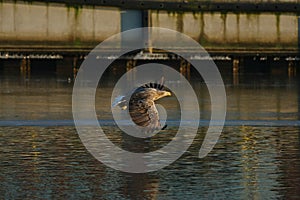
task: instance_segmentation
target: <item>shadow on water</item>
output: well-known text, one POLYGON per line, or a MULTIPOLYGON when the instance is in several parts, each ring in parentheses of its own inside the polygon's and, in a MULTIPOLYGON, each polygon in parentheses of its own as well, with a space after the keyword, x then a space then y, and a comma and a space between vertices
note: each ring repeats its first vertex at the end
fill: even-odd
MULTIPOLYGON (((145 174, 132 174, 116 171, 98 161, 84 148, 73 125, 65 126, 18 126, 14 125, 0 126, 0 193, 2 198, 7 199, 33 198, 42 199, 164 199, 224 199, 229 197, 233 199, 297 199, 300 195, 299 191, 300 177, 300 150, 299 123, 292 124, 299 121, 299 76, 296 72, 297 62, 291 71, 289 62, 284 60, 276 62, 240 60, 239 74, 232 71, 232 62, 217 62, 225 83, 227 95, 227 119, 238 123, 227 125, 214 149, 207 157, 200 160, 197 156, 207 129, 206 125, 201 126, 193 143, 183 156, 172 164, 161 170, 145 174), (242 125, 247 120, 251 122, 262 122, 258 125, 242 125), (280 121, 280 126, 274 126, 267 120, 280 121), (290 121, 289 125, 283 124, 290 121)), ((80 61, 68 58, 64 60, 40 61, 31 61, 30 72, 21 68, 22 60, 0 60, 0 120, 22 121, 43 120, 72 120, 71 99, 74 74, 74 65, 80 65, 80 61)), ((129 139, 117 126, 105 125, 103 129, 109 139, 118 146, 132 151, 145 152, 158 149, 168 143, 176 133, 178 124, 170 126, 166 131, 149 140, 129 139), (127 141, 127 147, 123 140, 127 141)), ((99 120, 111 120, 110 95, 114 85, 120 76, 126 72, 126 62, 118 61, 106 72, 96 95, 96 109, 99 120)), ((210 98, 204 82, 192 69, 189 79, 199 98, 202 119, 210 119, 210 98)), ((161 102, 166 108, 170 122, 180 117, 175 99, 167 98, 161 102)), ((171 65, 178 68, 178 63, 168 63, 171 65)))

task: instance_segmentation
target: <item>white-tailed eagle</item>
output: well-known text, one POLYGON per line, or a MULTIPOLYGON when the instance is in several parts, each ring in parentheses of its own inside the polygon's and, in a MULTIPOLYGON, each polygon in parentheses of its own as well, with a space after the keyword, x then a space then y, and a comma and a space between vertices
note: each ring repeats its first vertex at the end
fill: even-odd
POLYGON ((118 106, 125 110, 126 110, 128 104, 129 109, 129 113, 131 117, 133 122, 139 126, 146 127, 150 129, 165 129, 167 125, 162 128, 159 119, 159 115, 157 109, 155 105, 155 101, 159 99, 167 96, 171 96, 171 92, 167 91, 167 89, 164 85, 164 81, 163 77, 159 83, 151 83, 143 85, 134 90, 134 91, 131 95, 121 96, 117 97, 114 102, 112 106, 118 106))

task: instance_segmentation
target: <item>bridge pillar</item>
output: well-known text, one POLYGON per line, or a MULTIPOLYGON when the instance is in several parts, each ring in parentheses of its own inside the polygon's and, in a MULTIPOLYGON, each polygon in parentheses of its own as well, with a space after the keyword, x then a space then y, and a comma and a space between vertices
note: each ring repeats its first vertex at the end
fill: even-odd
POLYGON ((181 59, 180 64, 180 72, 181 74, 189 79, 190 79, 190 63, 184 59, 181 59))
POLYGON ((288 64, 288 76, 291 77, 296 76, 296 67, 294 62, 293 61, 289 61, 288 64))
POLYGON ((238 73, 239 71, 239 64, 240 62, 238 58, 234 58, 233 61, 233 73, 238 73))
MULTIPOLYGON (((145 27, 149 26, 148 18, 148 11, 138 10, 124 10, 122 11, 121 12, 121 32, 126 31, 132 29, 138 28, 145 27)), ((140 32, 135 32, 134 35, 123 34, 122 37, 122 46, 123 48, 131 44, 135 44, 138 42, 142 42, 147 41, 148 43, 148 34, 150 33, 140 32)))
MULTIPOLYGON (((132 29, 144 27, 148 27, 148 13, 147 11, 137 10, 125 10, 121 11, 121 32, 126 31, 132 29)), ((145 41, 149 42, 148 39, 148 34, 150 33, 141 32, 137 32, 137 31, 133 33, 129 35, 130 34, 122 34, 121 42, 122 48, 122 49, 127 48, 131 46, 134 47, 140 43, 145 41)), ((136 66, 136 60, 127 60, 126 67, 126 71, 130 70, 136 66)))
POLYGON ((300 16, 298 16, 298 52, 300 55, 300 16))
POLYGON ((239 74, 241 66, 241 58, 234 58, 233 61, 233 65, 232 63, 233 68, 232 69, 233 81, 233 85, 239 85, 239 74))
POLYGON ((124 31, 136 28, 145 27, 149 26, 148 21, 148 13, 147 11, 139 10, 124 10, 122 11, 121 12, 121 31, 124 31))
POLYGON ((133 60, 128 60, 126 63, 126 71, 130 71, 132 69, 136 66, 137 61, 132 59, 133 60))
POLYGON ((30 60, 29 58, 24 57, 21 62, 20 69, 20 71, 21 75, 25 77, 26 78, 30 78, 31 67, 30 60))

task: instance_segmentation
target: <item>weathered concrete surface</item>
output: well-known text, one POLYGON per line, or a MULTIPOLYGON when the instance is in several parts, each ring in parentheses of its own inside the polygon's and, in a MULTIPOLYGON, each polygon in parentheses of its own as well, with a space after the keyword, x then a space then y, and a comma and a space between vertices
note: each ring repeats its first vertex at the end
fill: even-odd
MULTIPOLYGON (((42 46, 46 48, 56 46, 66 46, 71 49, 76 47, 80 52, 80 48, 91 48, 112 35, 121 32, 121 12, 118 8, 98 7, 68 7, 62 4, 46 3, 35 3, 4 1, 0 3, 0 51, 4 51, 9 48, 36 48, 36 46, 42 46)), ((182 12, 150 11, 150 26, 169 28, 182 32, 188 35, 200 43, 204 47, 212 49, 258 49, 263 50, 268 49, 297 51, 298 47, 298 18, 296 14, 288 13, 277 14, 273 13, 248 14, 244 13, 196 12, 182 12)), ((177 41, 169 36, 157 33, 155 37, 163 37, 166 41, 170 40, 177 41)))
POLYGON ((3 42, 10 42, 15 43, 19 41, 46 42, 52 42, 73 43, 79 45, 83 42, 100 42, 113 34, 120 32, 120 14, 118 9, 112 9, 98 7, 92 8, 80 8, 68 7, 57 4, 46 4, 42 3, 38 4, 18 3, 2 3, 0 5, 0 40, 3 42))
POLYGON ((298 17, 293 14, 287 14, 283 15, 269 13, 255 14, 215 13, 171 13, 160 11, 151 13, 153 27, 154 26, 163 27, 173 29, 185 33, 197 41, 204 46, 209 47, 218 47, 263 48, 271 47, 276 48, 281 48, 285 47, 296 48, 298 44, 298 17))
MULTIPOLYGON (((35 1, 54 3, 52 2, 81 6, 79 5, 100 6, 105 6, 116 7, 123 10, 129 10, 127 9, 138 10, 165 10, 172 11, 197 12, 201 11, 210 12, 237 12, 241 13, 258 12, 263 12, 300 13, 299 0, 126 0, 108 0, 110 1, 102 0, 96 0, 91 1, 87 0, 35 0, 35 1)), ((22 1, 32 2, 32 0, 24 0, 22 1)))

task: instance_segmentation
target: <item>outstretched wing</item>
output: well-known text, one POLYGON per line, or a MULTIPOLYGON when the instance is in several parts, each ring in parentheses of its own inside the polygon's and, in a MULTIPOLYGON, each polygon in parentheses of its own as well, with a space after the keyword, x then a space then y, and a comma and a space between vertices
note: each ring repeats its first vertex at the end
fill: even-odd
POLYGON ((155 104, 153 100, 143 99, 145 100, 139 100, 131 99, 129 103, 129 113, 134 123, 135 123, 140 126, 149 128, 149 130, 156 129, 161 129, 161 125, 159 121, 159 116, 155 104))
POLYGON ((159 115, 153 99, 157 99, 157 91, 162 91, 166 89, 164 86, 164 78, 162 77, 159 83, 149 83, 139 87, 135 89, 131 97, 128 95, 116 99, 112 106, 119 105, 123 110, 127 109, 127 103, 129 100, 129 113, 131 117, 133 122, 139 126, 146 127, 150 130, 157 129, 163 129, 166 128, 166 125, 162 128, 159 119, 159 115))

